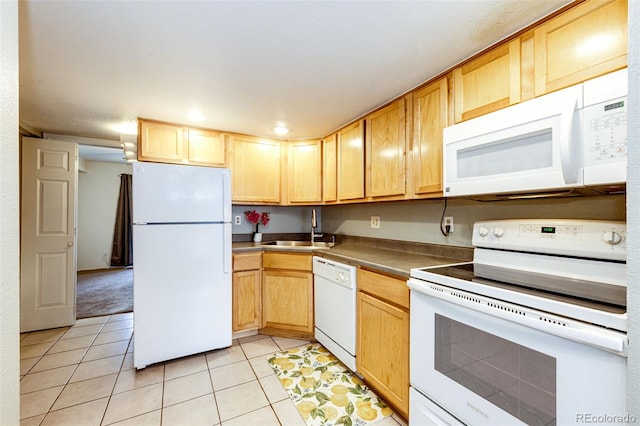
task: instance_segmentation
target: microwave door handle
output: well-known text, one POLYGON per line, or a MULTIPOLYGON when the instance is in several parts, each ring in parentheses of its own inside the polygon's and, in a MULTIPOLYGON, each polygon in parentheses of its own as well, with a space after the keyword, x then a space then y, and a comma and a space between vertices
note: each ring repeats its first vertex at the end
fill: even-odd
POLYGON ((565 183, 577 183, 578 179, 577 172, 576 161, 578 161, 578 154, 575 149, 576 144, 574 140, 578 135, 574 133, 575 115, 577 107, 577 101, 574 99, 565 105, 561 113, 560 155, 561 167, 564 180, 565 183))

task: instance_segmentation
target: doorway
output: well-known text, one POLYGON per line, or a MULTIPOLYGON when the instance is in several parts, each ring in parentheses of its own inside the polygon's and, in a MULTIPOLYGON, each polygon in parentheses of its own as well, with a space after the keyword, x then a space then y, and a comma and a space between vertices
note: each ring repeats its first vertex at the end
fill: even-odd
POLYGON ((133 307, 133 268, 111 268, 111 257, 115 219, 120 187, 120 174, 132 174, 132 165, 123 159, 122 150, 113 148, 79 145, 79 154, 80 160, 78 182, 77 288, 76 307, 76 319, 131 311, 133 307))

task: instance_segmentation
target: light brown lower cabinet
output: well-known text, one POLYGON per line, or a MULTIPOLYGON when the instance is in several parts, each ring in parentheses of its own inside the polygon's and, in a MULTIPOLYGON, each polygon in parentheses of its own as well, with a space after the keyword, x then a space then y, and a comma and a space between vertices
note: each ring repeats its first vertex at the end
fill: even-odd
POLYGON ((232 326, 233 332, 256 329, 260 328, 262 316, 261 313, 261 279, 262 253, 241 253, 233 255, 232 301, 233 299, 232 314, 232 326))
POLYGON ((279 334, 278 330, 286 332, 288 336, 311 336, 313 332, 314 322, 312 256, 306 253, 291 253, 265 252, 263 256, 262 291, 262 331, 266 334, 279 334), (300 334, 288 334, 295 331, 300 334))
POLYGON ((358 269, 357 325, 357 334, 356 363, 358 372, 362 375, 368 385, 403 417, 408 419, 409 407, 409 290, 404 280, 364 270, 358 269))

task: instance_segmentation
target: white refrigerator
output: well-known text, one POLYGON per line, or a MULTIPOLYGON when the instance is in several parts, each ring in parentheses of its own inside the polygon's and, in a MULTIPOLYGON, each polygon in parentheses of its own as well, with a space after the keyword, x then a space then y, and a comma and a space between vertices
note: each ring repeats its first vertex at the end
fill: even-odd
POLYGON ((228 169, 139 162, 133 165, 133 259, 134 283, 134 366, 139 369, 151 364, 232 345, 231 242, 231 208, 230 173, 228 169))

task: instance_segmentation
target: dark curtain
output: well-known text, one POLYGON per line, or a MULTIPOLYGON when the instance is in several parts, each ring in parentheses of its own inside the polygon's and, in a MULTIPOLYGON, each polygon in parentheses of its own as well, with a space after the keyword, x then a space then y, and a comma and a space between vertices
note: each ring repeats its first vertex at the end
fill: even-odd
POLYGON ((128 174, 120 174, 121 182, 114 231, 111 259, 111 266, 119 266, 124 267, 133 265, 132 236, 132 175, 128 174))

